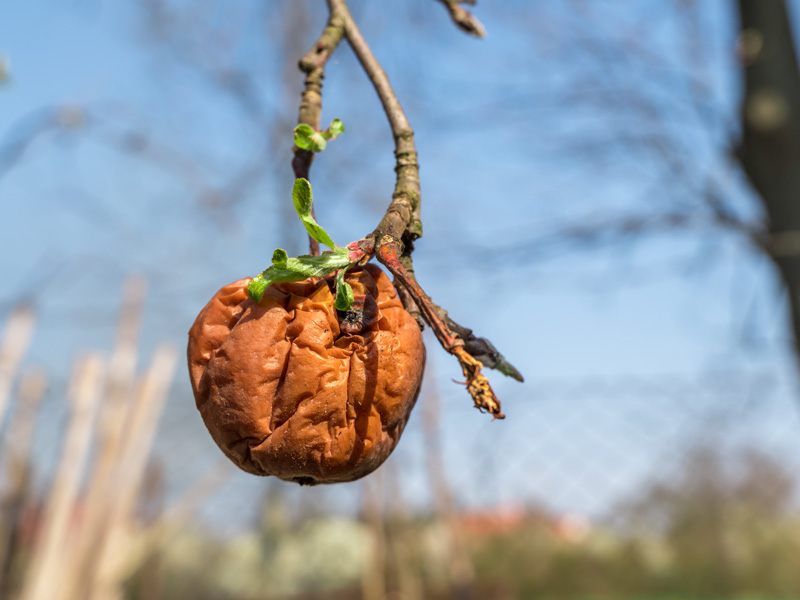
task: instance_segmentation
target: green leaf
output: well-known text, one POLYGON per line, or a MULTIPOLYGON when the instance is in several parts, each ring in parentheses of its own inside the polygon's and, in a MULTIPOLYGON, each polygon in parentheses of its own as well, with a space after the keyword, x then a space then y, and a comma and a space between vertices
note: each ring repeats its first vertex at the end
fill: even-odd
POLYGON ((322 227, 318 225, 311 213, 313 198, 311 186, 307 180, 299 177, 294 183, 292 195, 295 208, 309 235, 318 242, 324 244, 335 251, 336 247, 329 234, 322 227))
POLYGON ((347 256, 337 252, 327 252, 319 256, 302 256, 295 258, 288 258, 285 251, 277 248, 273 255, 273 265, 252 280, 248 286, 248 295, 257 302, 261 301, 267 288, 274 283, 281 282, 292 282, 301 281, 310 277, 325 277, 338 270, 350 266, 347 256))
POLYGON ((341 268, 337 274, 336 279, 336 296, 334 305, 337 310, 344 311, 348 311, 351 307, 354 301, 354 295, 351 287, 345 280, 346 268, 341 268))
POLYGON ((322 134, 318 132, 314 132, 310 137, 310 149, 314 152, 319 152, 323 151, 326 147, 327 142, 325 138, 322 134))
POLYGON ((274 283, 281 282, 289 282, 300 281, 306 278, 304 275, 292 271, 271 267, 253 279, 248 285, 248 295, 255 301, 260 302, 267 288, 274 283))
POLYGON ((326 146, 326 139, 323 134, 315 131, 310 125, 302 123, 297 126, 294 130, 294 140, 297 147, 305 150, 309 150, 313 152, 320 152, 324 150, 326 146))
POLYGON ((300 256, 296 258, 290 258, 285 250, 278 248, 273 252, 272 265, 248 283, 248 296, 260 303, 267 288, 274 283, 300 281, 310 277, 324 277, 338 271, 337 284, 336 307, 347 306, 340 310, 348 310, 353 302, 352 288, 344 281, 344 271, 352 265, 348 248, 336 246, 328 233, 317 224, 312 214, 313 198, 311 185, 306 179, 298 178, 294 183, 292 195, 295 209, 310 236, 317 241, 328 246, 332 251, 326 252, 319 256, 300 256))
POLYGON ((345 131, 345 128, 343 123, 340 119, 336 118, 331 123, 328 129, 322 133, 326 140, 330 140, 335 139, 345 131))
POLYGON ((273 266, 277 268, 286 268, 288 259, 288 255, 285 250, 279 248, 274 251, 272 259, 273 266))
POLYGON ((326 276, 339 269, 349 266, 350 264, 347 258, 338 253, 326 252, 319 256, 310 256, 306 255, 295 258, 288 258, 286 264, 286 269, 292 271, 303 274, 307 277, 321 277, 326 276))
POLYGON ((310 137, 314 132, 310 125, 301 123, 294 128, 294 141, 297 146, 302 149, 309 150, 310 148, 310 137))
POLYGON ((301 219, 306 215, 310 215, 313 204, 313 193, 310 183, 305 178, 299 178, 294 181, 292 194, 294 205, 297 213, 301 219))

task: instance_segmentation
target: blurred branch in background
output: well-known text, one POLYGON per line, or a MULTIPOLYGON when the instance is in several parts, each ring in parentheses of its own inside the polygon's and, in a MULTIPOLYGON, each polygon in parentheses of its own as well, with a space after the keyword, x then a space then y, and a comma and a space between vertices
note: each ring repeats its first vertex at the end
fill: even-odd
POLYGON ((552 109, 571 114, 585 126, 573 127, 562 121, 565 131, 557 130, 557 145, 597 177, 606 177, 616 169, 624 169, 628 185, 642 186, 627 214, 616 205, 612 211, 618 217, 596 218, 606 207, 595 207, 591 213, 572 218, 578 225, 565 227, 553 233, 591 248, 601 246, 619 234, 634 235, 645 242, 651 232, 669 228, 680 229, 692 224, 703 226, 730 228, 763 247, 764 224, 741 207, 731 176, 736 166, 730 155, 731 130, 736 127, 712 93, 716 57, 709 42, 697 32, 706 30, 707 11, 701 3, 675 0, 660 7, 679 33, 665 39, 655 38, 653 22, 639 22, 622 7, 603 7, 575 1, 565 16, 542 15, 557 21, 568 51, 563 56, 565 76, 571 85, 561 86, 552 109))
MULTIPOLYGON (((247 120, 247 126, 236 143, 244 152, 234 154, 215 147, 198 148, 179 136, 165 135, 165 127, 153 119, 138 119, 133 112, 136 107, 126 104, 95 106, 66 105, 38 110, 22 119, 0 139, 0 179, 19 166, 34 147, 42 142, 63 139, 70 134, 75 142, 93 141, 107 148, 144 162, 187 186, 198 205, 231 230, 240 228, 234 208, 251 198, 261 184, 275 184, 288 168, 272 158, 285 153, 292 126, 292 94, 296 86, 294 65, 309 26, 304 3, 293 3, 276 11, 284 16, 276 20, 273 10, 265 8, 257 18, 246 12, 238 13, 224 23, 198 18, 204 11, 195 6, 185 7, 157 0, 150 0, 136 7, 146 33, 149 52, 161 53, 161 70, 187 72, 200 79, 212 97, 230 105, 233 118, 247 120), (283 72, 281 85, 264 87, 263 67, 259 62, 242 61, 238 53, 240 44, 269 44, 269 52, 283 72), (268 31, 254 34, 249 29, 255 17, 268 31), (219 40, 218 44, 208 44, 210 39, 219 40)), ((282 202, 277 204, 286 219, 294 219, 291 203, 282 202)))
MULTIPOLYGON (((763 256, 775 262, 789 296, 790 314, 800 314, 797 296, 800 258, 796 201, 800 188, 800 140, 796 108, 800 103, 800 76, 796 55, 796 34, 786 0, 739 2, 740 23, 735 5, 717 5, 691 0, 676 0, 658 5, 658 15, 641 13, 626 3, 606 5, 575 0, 566 5, 526 7, 505 22, 506 28, 534 29, 527 53, 521 53, 516 70, 506 72, 508 84, 489 106, 508 112, 509 129, 514 128, 539 160, 549 163, 555 154, 583 177, 600 182, 614 192, 563 201, 560 188, 553 189, 549 218, 501 230, 496 237, 513 241, 498 248, 493 238, 479 249, 463 248, 476 263, 493 270, 495 262, 479 258, 500 250, 506 258, 525 253, 531 264, 540 264, 554 257, 587 257, 586 251, 604 250, 612 259, 621 246, 627 251, 603 273, 622 285, 639 249, 644 269, 650 264, 648 250, 676 253, 690 243, 697 248, 694 264, 703 269, 763 270, 763 256), (538 65, 544 58, 559 66, 553 83, 538 65), (745 259, 732 266, 724 249, 735 245, 745 259), (526 69, 540 74, 542 81, 525 77, 526 69), (739 58, 733 44, 739 36, 739 58), (732 93, 742 81, 740 96, 732 93)), ((582 272, 589 273, 597 261, 586 260, 582 272)), ((448 115, 456 132, 461 120, 448 115)), ((794 339, 800 337, 796 315, 794 339)), ((652 264, 654 278, 662 271, 652 264)))
POLYGON ((68 585, 72 573, 69 563, 72 556, 72 524, 75 519, 84 464, 88 460, 96 410, 100 405, 103 365, 99 355, 90 355, 77 362, 70 385, 70 397, 71 418, 67 427, 56 473, 43 506, 39 526, 38 538, 31 554, 32 558, 21 595, 22 600, 42 600, 60 595, 68 585))
POLYGON ((95 142, 110 150, 143 162, 172 177, 187 187, 195 198, 198 206, 224 217, 229 221, 233 217, 225 211, 226 207, 232 206, 248 191, 251 177, 248 170, 232 176, 228 182, 218 184, 211 180, 207 172, 185 148, 177 148, 161 141, 157 132, 148 130, 147 126, 136 123, 125 111, 112 107, 86 107, 71 105, 63 105, 37 111, 23 119, 7 133, 0 146, 0 178, 5 176, 24 161, 29 152, 38 144, 66 139, 79 143, 95 142))
POLYGON ((7 320, 5 330, 0 347, 0 427, 2 427, 14 378, 31 341, 34 324, 34 317, 33 308, 26 306, 20 306, 13 311, 7 320))
MULTIPOLYGON (((122 598, 125 583, 153 551, 143 541, 158 531, 163 544, 166 523, 158 519, 146 523, 139 514, 146 484, 145 469, 176 365, 177 353, 170 344, 156 347, 149 369, 140 377, 136 378, 137 340, 145 286, 141 277, 127 280, 116 344, 109 362, 94 353, 77 361, 68 387, 69 412, 58 460, 47 494, 42 498, 31 489, 31 470, 42 462, 34 433, 47 378, 40 370, 24 374, 14 403, 15 411, 3 438, 3 510, 0 520, 0 587, 4 597, 32 600, 122 598)), ((33 318, 29 310, 18 310, 9 317, 4 340, 4 377, 12 384, 15 368, 33 330, 33 318)), ((178 524, 198 508, 197 502, 222 482, 218 469, 189 492, 195 497, 183 500, 166 514, 178 524)))
POLYGON ((40 407, 46 389, 47 379, 45 373, 39 370, 33 370, 23 374, 19 386, 17 409, 8 427, 8 432, 3 440, 2 456, 5 462, 2 466, 4 475, 0 516, 0 597, 9 598, 13 589, 18 589, 20 582, 20 558, 24 555, 23 534, 22 528, 26 510, 32 505, 32 477, 33 466, 30 458, 34 442, 34 435, 40 407))
MULTIPOLYGON (((287 164, 274 158, 286 155, 294 125, 294 100, 297 88, 296 65, 310 36, 310 16, 305 2, 293 2, 279 6, 258 6, 251 3, 219 20, 213 2, 201 0, 186 5, 159 0, 148 0, 139 6, 150 51, 171 59, 168 66, 193 75, 213 97, 233 106, 232 114, 246 122, 244 135, 237 145, 250 150, 236 159, 239 164, 228 167, 233 174, 227 187, 229 194, 219 196, 220 207, 230 209, 241 202, 261 184, 269 184, 275 198, 285 198, 287 187, 281 183, 291 180, 287 164), (270 64, 277 72, 277 76, 266 77, 270 64), (268 55, 271 59, 269 65, 263 63, 268 55)), ((276 201, 277 212, 284 224, 293 223, 295 216, 291 202, 276 201)), ((291 227, 282 227, 282 247, 291 247, 291 227)), ((261 215, 269 212, 262 197, 258 199, 261 215)))

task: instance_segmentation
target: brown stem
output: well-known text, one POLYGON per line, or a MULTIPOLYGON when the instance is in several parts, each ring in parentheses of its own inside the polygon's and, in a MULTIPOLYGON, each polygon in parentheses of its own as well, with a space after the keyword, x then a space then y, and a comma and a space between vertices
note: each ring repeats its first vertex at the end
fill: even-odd
POLYGON ((400 262, 397 245, 391 242, 377 246, 377 257, 390 271, 409 293, 417 305, 425 319, 430 325, 440 343, 447 352, 452 353, 457 346, 463 346, 464 342, 454 333, 450 329, 440 317, 432 301, 422 288, 409 274, 400 262))
POLYGON ((453 22, 463 31, 471 35, 482 38, 486 36, 485 29, 478 19, 469 11, 459 5, 463 3, 470 4, 475 4, 474 0, 467 1, 461 0, 437 0, 445 6, 453 22))
POLYGON ((331 11, 341 15, 344 23, 345 35, 362 67, 372 83, 382 104, 391 127, 395 143, 396 170, 397 176, 392 201, 385 214, 372 236, 378 242, 385 236, 390 236, 393 241, 400 243, 405 234, 411 240, 421 237, 422 229, 419 210, 421 196, 417 153, 414 141, 414 133, 384 70, 372 52, 350 13, 345 0, 328 0, 331 11))
POLYGON ((396 243, 387 243, 377 246, 377 257, 403 286, 411 296, 444 349, 458 359, 465 377, 467 388, 476 406, 479 410, 488 412, 498 419, 503 419, 504 415, 501 410, 501 405, 487 379, 481 372, 482 363, 464 349, 465 341, 449 327, 445 320, 440 317, 441 309, 433 303, 429 297, 414 279, 407 273, 398 256, 396 243))
MULTIPOLYGON (((340 14, 334 10, 329 1, 331 10, 328 22, 323 32, 312 48, 299 62, 299 67, 306 75, 299 108, 298 124, 307 124, 315 130, 319 130, 322 101, 321 93, 324 76, 325 65, 343 37, 344 31, 344 24, 340 14)), ((295 146, 292 164, 295 177, 308 179, 311 165, 315 154, 311 151, 302 149, 295 146)), ((319 243, 309 236, 310 255, 315 256, 319 255, 319 243)))

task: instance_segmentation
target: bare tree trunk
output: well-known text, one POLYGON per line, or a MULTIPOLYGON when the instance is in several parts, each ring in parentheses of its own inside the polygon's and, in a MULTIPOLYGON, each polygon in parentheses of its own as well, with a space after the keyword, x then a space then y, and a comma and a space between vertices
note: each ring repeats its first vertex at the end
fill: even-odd
POLYGON ((743 136, 737 155, 751 183, 760 196, 770 223, 770 238, 768 247, 786 285, 791 303, 795 348, 800 350, 800 72, 785 0, 739 0, 741 23, 740 51, 744 65, 745 94, 742 109, 743 136))

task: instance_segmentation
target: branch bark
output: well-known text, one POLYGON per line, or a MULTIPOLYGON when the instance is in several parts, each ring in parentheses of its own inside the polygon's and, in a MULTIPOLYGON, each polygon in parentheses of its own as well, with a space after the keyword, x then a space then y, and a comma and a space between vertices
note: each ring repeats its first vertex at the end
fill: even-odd
MULTIPOLYGON (((306 74, 299 110, 298 124, 306 124, 319 131, 322 103, 321 95, 324 76, 324 70, 328 60, 342 39, 344 32, 344 26, 341 16, 338 12, 331 11, 329 20, 323 32, 309 52, 299 62, 299 69, 306 74)), ((312 151, 301 149, 295 146, 292 164, 295 178, 309 179, 309 171, 315 155, 312 151)), ((319 256, 319 243, 309 235, 309 249, 312 256, 319 256)))
POLYGON ((466 33, 482 38, 486 36, 485 29, 479 20, 469 11, 461 7, 460 4, 475 4, 475 0, 437 0, 445 6, 454 24, 466 33))
POLYGON ((328 0, 332 14, 340 15, 344 22, 345 35, 359 62, 372 83, 384 109, 392 131, 395 143, 396 172, 397 176, 392 201, 383 218, 372 234, 377 244, 387 236, 394 242, 401 243, 404 236, 411 241, 422 236, 422 226, 420 216, 420 203, 421 197, 418 158, 414 140, 414 133, 384 70, 372 52, 350 13, 345 0, 328 0))
POLYGON ((743 136, 736 154, 746 174, 762 201, 770 222, 770 234, 767 246, 787 288, 790 299, 795 348, 800 352, 800 246, 796 243, 800 233, 800 119, 800 72, 785 0, 739 0, 741 31, 739 42, 740 55, 744 65, 744 96, 741 112, 743 136))

